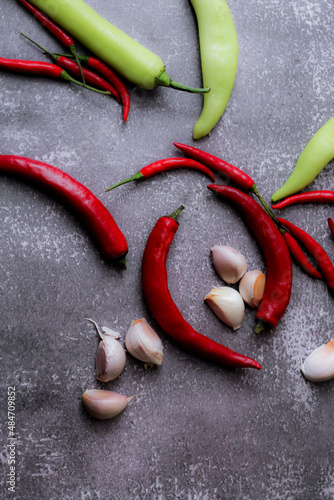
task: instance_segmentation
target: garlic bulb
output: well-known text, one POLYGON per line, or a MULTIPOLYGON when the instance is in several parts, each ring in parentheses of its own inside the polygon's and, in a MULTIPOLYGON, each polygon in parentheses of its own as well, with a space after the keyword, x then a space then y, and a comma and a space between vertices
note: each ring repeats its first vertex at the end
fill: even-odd
POLYGON ((221 321, 222 321, 235 330, 241 326, 244 317, 245 307, 244 302, 238 291, 233 288, 225 286, 227 287, 222 287, 214 288, 206 295, 204 299, 221 321))
POLYGON ((247 265, 245 257, 235 249, 229 246, 219 245, 215 245, 211 250, 212 257, 214 266, 216 270, 219 275, 225 282, 229 284, 233 284, 237 282, 245 273, 247 269, 247 265))
POLYGON ((133 356, 146 364, 162 365, 163 353, 162 343, 159 337, 149 324, 147 322, 145 318, 141 318, 132 322, 126 334, 125 341, 126 348, 133 356))
POLYGON ((326 344, 324 344, 317 348, 309 355, 301 366, 301 370, 305 378, 310 381, 315 382, 321 382, 329 380, 334 377, 334 340, 333 338, 326 344))
POLYGON ((96 378, 103 382, 108 382, 117 378, 121 374, 124 369, 126 361, 126 356, 124 348, 118 340, 119 334, 106 327, 99 328, 95 321, 88 318, 86 319, 93 323, 101 339, 97 350, 96 361, 96 378))
POLYGON ((253 270, 247 272, 242 278, 239 284, 239 292, 244 300, 249 306, 253 307, 257 307, 263 298, 266 281, 266 277, 261 271, 257 270, 253 270))
POLYGON ((87 389, 82 396, 82 401, 83 405, 89 414, 95 418, 100 419, 107 419, 112 418, 120 414, 124 410, 127 405, 135 396, 127 397, 111 391, 95 389, 87 389))

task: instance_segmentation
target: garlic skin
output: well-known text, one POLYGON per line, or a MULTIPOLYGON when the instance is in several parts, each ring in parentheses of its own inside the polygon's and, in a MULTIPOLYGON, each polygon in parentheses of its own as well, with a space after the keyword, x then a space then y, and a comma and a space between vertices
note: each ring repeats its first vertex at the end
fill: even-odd
POLYGON ((127 397, 111 391, 95 389, 87 389, 82 396, 82 403, 88 413, 93 417, 99 419, 110 419, 120 414, 125 409, 127 405, 135 396, 127 397))
POLYGON ((233 288, 225 286, 227 287, 222 287, 214 288, 205 296, 204 300, 210 307, 220 320, 235 330, 240 328, 244 317, 245 307, 244 301, 238 291, 233 288))
POLYGON ((108 382, 115 379, 123 372, 126 361, 126 353, 121 343, 117 340, 120 336, 118 333, 106 327, 99 328, 96 322, 88 318, 85 319, 93 323, 101 339, 97 350, 96 361, 96 378, 102 382, 108 382))
POLYGON ((233 248, 229 246, 219 245, 215 245, 211 250, 213 264, 216 270, 219 275, 226 283, 231 284, 235 284, 245 274, 247 269, 247 265, 245 257, 239 252, 233 248))
POLYGON ((163 360, 163 348, 161 340, 154 330, 148 323, 145 318, 141 318, 132 322, 125 336, 125 345, 130 354, 147 365, 161 365, 163 360))
POLYGON ((334 339, 332 338, 327 344, 323 344, 317 348, 309 355, 301 366, 301 371, 305 378, 310 381, 315 382, 322 382, 327 381, 334 377, 334 339))
POLYGON ((244 300, 249 306, 254 308, 258 306, 263 298, 265 287, 266 282, 266 278, 265 274, 258 270, 247 271, 240 281, 239 286, 239 292, 244 300))

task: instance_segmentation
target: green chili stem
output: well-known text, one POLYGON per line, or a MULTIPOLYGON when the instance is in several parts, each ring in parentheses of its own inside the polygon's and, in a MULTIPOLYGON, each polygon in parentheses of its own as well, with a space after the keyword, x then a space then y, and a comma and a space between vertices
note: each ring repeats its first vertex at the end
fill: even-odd
POLYGON ((255 333, 258 334, 264 333, 268 329, 264 321, 260 320, 257 324, 255 328, 255 333))
POLYGON ((254 184, 251 189, 255 196, 257 196, 263 207, 269 216, 274 220, 277 225, 280 225, 278 221, 276 216, 273 211, 268 205, 263 198, 259 193, 255 184, 254 184))
POLYGON ((103 91, 92 87, 77 80, 73 78, 64 70, 63 70, 61 74, 62 78, 87 89, 98 93, 111 95, 109 91, 103 91))
POLYGON ((169 86, 174 89, 198 94, 202 94, 210 92, 210 87, 202 88, 195 88, 186 86, 178 83, 174 81, 171 81, 169 86))
POLYGON ((128 179, 122 181, 108 188, 105 192, 111 191, 113 189, 121 185, 128 183, 132 181, 140 180, 145 177, 140 171, 138 172, 128 179))
POLYGON ((206 93, 210 91, 210 87, 204 88, 196 88, 190 87, 183 85, 171 80, 170 78, 164 70, 159 76, 160 77, 156 77, 156 84, 161 86, 170 87, 174 89, 188 92, 193 93, 201 94, 206 93))
POLYGON ((86 88, 85 76, 84 78, 84 76, 81 63, 79 59, 79 57, 76 51, 76 49, 74 45, 72 45, 68 48, 70 48, 72 55, 73 58, 73 55, 79 68, 82 80, 83 83, 86 88))
MULTIPOLYGON (((61 74, 62 78, 71 82, 75 84, 83 87, 87 89, 98 93, 111 95, 110 94, 110 92, 97 89, 87 85, 84 83, 72 78, 64 69, 61 74)), ((57 56, 53 54, 33 40, 23 33, 20 34, 25 37, 27 39, 32 43, 38 47, 46 54, 50 56, 53 60, 57 60, 57 56)))
POLYGON ((174 219, 176 222, 176 220, 178 216, 181 212, 184 208, 185 209, 184 205, 181 205, 178 209, 171 214, 166 217, 168 217, 174 219))
POLYGON ((123 255, 114 259, 115 264, 122 270, 126 270, 126 257, 124 253, 123 255))

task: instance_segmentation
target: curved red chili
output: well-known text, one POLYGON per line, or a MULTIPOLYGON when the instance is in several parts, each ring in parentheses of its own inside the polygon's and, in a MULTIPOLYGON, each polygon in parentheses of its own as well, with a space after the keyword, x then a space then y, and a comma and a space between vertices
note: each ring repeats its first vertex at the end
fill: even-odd
POLYGON ((306 232, 292 223, 286 220, 281 218, 277 218, 280 224, 282 224, 296 239, 300 241, 314 258, 330 290, 334 291, 334 268, 328 255, 318 242, 315 240, 306 232))
MULTIPOLYGON (((80 86, 84 86, 84 84, 78 81, 73 78, 63 69, 51 63, 42 62, 38 61, 20 60, 14 59, 8 59, 0 57, 0 68, 7 71, 38 76, 43 76, 66 80, 76 84, 80 86)), ((105 92, 86 85, 85 87, 93 91, 105 93, 105 92)))
POLYGON ((195 159, 202 162, 205 165, 213 170, 218 172, 224 175, 225 179, 228 183, 231 181, 237 185, 242 191, 249 192, 253 194, 257 197, 268 214, 275 220, 275 215, 258 191, 254 180, 243 171, 219 158, 196 148, 178 143, 173 143, 177 148, 195 159))
POLYGON ((330 218, 328 218, 328 225, 333 236, 334 238, 334 221, 330 218))
POLYGON ((48 31, 55 36, 55 38, 59 41, 66 47, 72 50, 72 46, 74 46, 74 41, 71 36, 70 36, 60 27, 52 21, 47 16, 26 0, 17 0, 24 6, 25 6, 48 31))
POLYGON ((184 158, 176 157, 174 158, 170 158, 159 160, 144 167, 128 179, 122 181, 114 185, 105 191, 109 191, 119 186, 127 183, 133 181, 142 180, 150 177, 162 172, 168 171, 173 169, 182 168, 187 168, 196 170, 201 172, 209 176, 214 183, 215 178, 213 172, 208 168, 199 162, 195 160, 184 158))
POLYGON ((311 191, 303 193, 296 194, 286 198, 280 202, 272 206, 273 209, 278 209, 300 203, 309 203, 313 202, 318 203, 334 203, 334 191, 326 190, 320 190, 316 191, 311 191))
POLYGON ((91 84, 100 89, 108 93, 119 101, 121 101, 117 91, 115 89, 111 84, 99 76, 92 72, 88 70, 83 68, 76 63, 72 60, 66 57, 55 54, 50 52, 39 44, 27 36, 23 34, 23 36, 50 56, 56 64, 60 67, 78 78, 83 75, 86 81, 91 84))
POLYGON ((77 55, 75 46, 74 41, 62 28, 55 23, 43 13, 30 3, 26 0, 19 0, 20 3, 28 9, 49 32, 54 35, 56 39, 69 49, 77 61, 78 65, 80 69, 80 73, 84 83, 83 73, 81 69, 81 65, 77 55))
POLYGON ((252 178, 243 171, 219 158, 194 147, 174 142, 174 146, 191 157, 201 162, 212 170, 222 173, 228 181, 232 181, 242 190, 247 192, 250 191, 256 193, 256 185, 252 178))
POLYGON ((123 121, 126 122, 129 113, 130 107, 130 98, 129 93, 125 85, 118 75, 107 65, 98 59, 90 56, 79 56, 80 61, 86 62, 88 66, 98 71, 102 75, 114 86, 120 97, 123 105, 123 121))
POLYGON ((282 234, 283 234, 291 255, 298 264, 311 276, 317 279, 323 279, 323 277, 315 268, 308 259, 302 250, 298 243, 288 231, 284 230, 282 234))
POLYGON ((262 331, 266 328, 271 328, 275 327, 287 308, 290 300, 292 284, 292 264, 290 254, 287 245, 283 236, 273 221, 257 202, 247 194, 235 188, 219 185, 208 185, 209 189, 218 193, 224 200, 235 208, 240 213, 248 227, 256 238, 263 251, 266 265, 266 284, 263 298, 256 313, 256 318, 260 321, 254 330, 258 333, 262 331))
POLYGON ((210 361, 233 367, 247 367, 260 369, 261 365, 253 359, 237 353, 226 347, 195 331, 190 324, 186 322, 173 300, 169 291, 166 264, 170 245, 178 228, 178 224, 175 219, 182 207, 177 211, 169 216, 159 218, 150 234, 144 251, 142 263, 142 287, 145 299, 150 310, 163 330, 185 349, 210 361))
MULTIPOLYGON (((120 101, 119 94, 111 84, 99 76, 92 72, 82 67, 82 71, 86 82, 95 87, 108 92, 115 98, 120 101)), ((80 70, 77 64, 72 60, 63 56, 53 56, 54 59, 57 65, 64 69, 69 73, 76 77, 80 77, 80 70)))
POLYGON ((116 260, 121 266, 125 268, 125 256, 128 251, 126 239, 113 218, 110 213, 102 203, 89 189, 69 175, 61 170, 55 167, 43 162, 19 156, 9 155, 0 155, 0 172, 24 179, 34 183, 53 193, 58 197, 78 215, 85 225, 93 237, 105 258, 108 260, 116 260))

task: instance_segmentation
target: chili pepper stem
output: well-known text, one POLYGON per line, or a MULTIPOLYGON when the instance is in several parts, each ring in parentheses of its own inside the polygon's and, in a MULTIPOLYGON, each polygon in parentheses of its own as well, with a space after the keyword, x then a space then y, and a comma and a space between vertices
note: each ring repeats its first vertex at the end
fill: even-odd
POLYGON ((272 209, 268 205, 263 198, 259 193, 255 184, 251 187, 251 192, 258 198, 262 205, 265 210, 270 217, 279 225, 277 218, 272 209))
MULTIPOLYGON (((110 94, 110 92, 97 89, 87 85, 73 78, 64 70, 63 70, 61 74, 61 77, 65 80, 67 80, 75 84, 83 87, 87 89, 98 93, 111 95, 110 94)), ((53 60, 57 60, 57 56, 51 53, 46 49, 33 40, 23 33, 20 34, 25 37, 27 39, 32 43, 38 47, 46 54, 50 56, 53 60)))
POLYGON ((267 329, 266 323, 260 320, 257 324, 255 328, 255 332, 256 334, 260 334, 266 332, 268 328, 267 329))
POLYGON ((206 93, 210 91, 210 87, 202 88, 195 88, 183 85, 171 80, 169 76, 167 75, 165 71, 158 77, 156 77, 156 82, 157 86, 161 86, 170 87, 174 89, 189 92, 191 93, 202 94, 206 93))
POLYGON ((86 85, 85 78, 83 73, 82 66, 75 48, 74 44, 69 47, 71 53, 75 59, 80 71, 81 76, 84 87, 86 87, 86 85))
POLYGON ((181 205, 177 210, 172 213, 173 214, 168 215, 168 217, 176 221, 178 216, 182 211, 182 210, 186 208, 185 207, 184 205, 181 205))
POLYGON ((113 189, 119 186, 133 181, 140 180, 145 177, 144 176, 140 171, 136 173, 133 176, 128 179, 121 181, 118 183, 108 188, 105 192, 111 191, 113 189))
POLYGON ((124 254, 119 257, 115 258, 114 261, 117 267, 118 266, 121 270, 125 270, 127 269, 126 262, 126 258, 125 254, 124 254))
POLYGON ((86 84, 85 85, 77 80, 73 78, 64 70, 63 70, 61 74, 62 78, 71 82, 79 86, 83 87, 87 89, 98 93, 110 95, 110 92, 108 91, 103 91, 92 87, 86 84))
POLYGON ((202 88, 195 88, 186 86, 178 83, 174 81, 171 81, 169 87, 173 88, 174 89, 188 92, 198 94, 202 94, 210 92, 210 87, 202 88))

